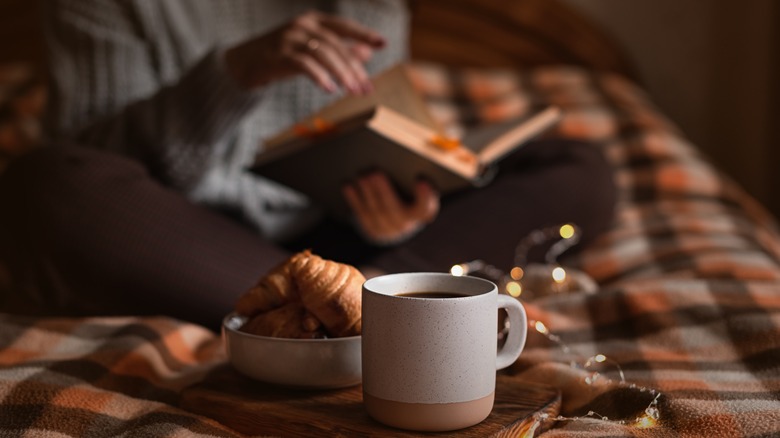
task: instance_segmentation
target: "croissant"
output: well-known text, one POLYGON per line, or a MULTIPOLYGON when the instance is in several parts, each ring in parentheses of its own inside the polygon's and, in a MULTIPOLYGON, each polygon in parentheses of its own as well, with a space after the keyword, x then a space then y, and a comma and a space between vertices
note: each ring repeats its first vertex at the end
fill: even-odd
POLYGON ((259 313, 268 311, 281 306, 284 304, 297 299, 297 292, 293 283, 290 277, 289 268, 292 262, 297 259, 306 256, 302 253, 297 253, 285 261, 273 268, 267 275, 260 279, 256 285, 240 296, 235 306, 235 310, 238 314, 251 317, 259 313))
POLYGON ((337 337, 360 335, 361 329, 361 287, 366 278, 353 266, 326 260, 305 249, 274 268, 255 285, 238 299, 234 311, 251 319, 242 327, 242 331, 264 336, 296 338, 312 338, 328 336, 337 337))
POLYGON ((293 301, 275 309, 261 313, 249 320, 242 328, 243 331, 263 336, 290 338, 321 338, 326 336, 319 322, 312 326, 312 320, 306 317, 306 310, 299 301, 293 301))
POLYGON ((292 260, 289 269, 292 278, 304 307, 320 321, 331 336, 338 337, 359 335, 362 329, 361 318, 361 290, 365 277, 353 266, 324 259, 305 250, 302 256, 292 260))

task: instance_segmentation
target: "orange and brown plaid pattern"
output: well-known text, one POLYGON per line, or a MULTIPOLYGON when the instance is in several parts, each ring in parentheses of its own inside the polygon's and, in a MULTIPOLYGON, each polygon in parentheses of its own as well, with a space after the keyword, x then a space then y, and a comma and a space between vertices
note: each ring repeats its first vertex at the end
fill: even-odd
POLYGON ((448 130, 457 132, 473 124, 511 117, 548 104, 559 105, 566 115, 553 135, 587 139, 601 145, 614 167, 620 197, 613 228, 579 256, 566 259, 564 263, 584 270, 600 283, 597 294, 569 294, 526 303, 531 318, 543 322, 570 351, 531 331, 530 346, 512 370, 524 378, 556 383, 563 391, 563 416, 582 416, 591 411, 614 420, 625 420, 625 425, 591 419, 558 422, 542 436, 705 436, 709 437, 780 436, 780 236, 774 218, 730 180, 716 170, 656 108, 640 88, 618 76, 565 67, 541 68, 525 72, 449 70, 433 65, 417 65, 416 82, 431 100, 433 109, 448 130), (647 388, 660 391, 658 424, 648 429, 634 423, 652 399, 647 388), (578 365, 600 353, 611 360, 584 370, 578 365), (601 378, 588 385, 595 371, 601 378), (618 383, 621 369, 626 383, 618 383))
POLYGON ((146 318, 36 319, 2 315, 0 324, 0 437, 62 436, 83 437, 132 436, 171 436, 234 437, 239 435, 212 420, 188 413, 176 407, 179 393, 183 388, 201 379, 206 371, 223 359, 219 339, 206 329, 164 318, 146 318))
MULTIPOLYGON (((589 418, 554 422, 545 437, 659 436, 764 437, 780 435, 780 235, 772 218, 737 186, 715 170, 678 129, 661 115, 641 89, 621 77, 562 66, 522 71, 450 70, 434 65, 415 65, 416 81, 429 100, 435 114, 452 134, 477 123, 512 117, 551 103, 565 109, 565 118, 552 134, 588 139, 601 145, 614 166, 620 197, 613 229, 582 253, 563 260, 566 265, 582 269, 599 282, 598 293, 553 296, 526 303, 530 318, 541 322, 565 344, 568 350, 531 330, 527 350, 510 372, 558 386, 563 394, 562 416, 582 417, 591 412, 626 424, 589 418), (633 424, 654 397, 650 390, 660 391, 658 424, 633 424), (608 360, 583 370, 581 360, 602 353, 608 360), (620 370, 625 374, 625 384, 619 381, 620 370)), ((237 436, 225 426, 177 408, 178 392, 224 359, 217 336, 201 328, 163 318, 30 319, 0 316, 0 436, 237 436)))

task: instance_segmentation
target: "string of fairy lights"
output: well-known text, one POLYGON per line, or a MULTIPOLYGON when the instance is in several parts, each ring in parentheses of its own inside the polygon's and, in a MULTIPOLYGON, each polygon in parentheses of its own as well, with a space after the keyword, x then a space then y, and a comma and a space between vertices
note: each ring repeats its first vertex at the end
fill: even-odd
MULTIPOLYGON (((581 231, 576 225, 570 223, 536 230, 521 240, 516 247, 512 268, 507 272, 481 260, 475 260, 454 265, 450 271, 454 276, 476 275, 490 279, 498 285, 501 292, 516 298, 531 296, 536 297, 543 295, 537 292, 544 288, 546 294, 572 292, 578 291, 577 284, 570 282, 573 273, 585 275, 572 269, 567 271, 558 261, 559 256, 580 241, 581 231), (533 282, 528 281, 530 276, 528 258, 529 251, 536 246, 549 243, 555 240, 546 252, 544 258, 546 265, 545 269, 536 269, 533 273, 536 277, 533 282), (528 290, 524 283, 532 283, 537 291, 528 290)), ((529 329, 541 335, 557 346, 565 356, 574 357, 568 364, 573 368, 585 372, 584 383, 590 386, 602 378, 601 374, 591 368, 607 363, 615 367, 618 373, 620 385, 649 395, 651 398, 648 406, 633 419, 611 419, 592 410, 581 416, 552 416, 546 413, 538 413, 535 418, 535 422, 525 433, 530 437, 544 421, 569 422, 587 420, 595 420, 644 429, 653 427, 660 422, 660 412, 658 406, 662 393, 653 389, 626 382, 624 372, 617 362, 600 353, 583 359, 579 356, 541 321, 529 320, 529 329)), ((500 335, 506 335, 507 326, 500 335)))
MULTIPOLYGON (((658 406, 662 393, 654 389, 640 386, 626 382, 624 373, 620 365, 603 354, 599 353, 588 358, 581 362, 571 361, 570 366, 588 372, 584 379, 584 383, 592 385, 603 376, 599 372, 589 370, 594 364, 610 363, 615 367, 619 375, 619 384, 625 387, 637 390, 642 393, 648 393, 652 398, 646 408, 632 420, 621 419, 615 420, 591 410, 584 415, 569 417, 560 415, 552 416, 546 413, 539 413, 536 419, 537 427, 544 421, 550 420, 557 421, 577 421, 585 419, 592 419, 645 429, 653 427, 660 421, 660 412, 658 406)), ((536 320, 530 320, 528 326, 558 346, 567 355, 573 354, 572 349, 561 340, 559 336, 552 334, 543 322, 536 320)))
MULTIPOLYGON (((451 274, 456 276, 478 274, 496 282, 502 292, 518 299, 525 292, 522 280, 526 277, 528 266, 528 253, 533 247, 547 243, 556 238, 556 240, 545 253, 545 261, 549 270, 548 284, 543 288, 548 292, 565 292, 569 290, 571 279, 566 269, 561 266, 557 260, 560 255, 579 242, 581 234, 580 228, 572 224, 566 224, 559 226, 549 227, 533 231, 519 242, 515 249, 514 258, 512 267, 508 273, 479 259, 455 265, 450 270, 451 274)), ((540 295, 542 291, 537 289, 534 295, 540 295)), ((533 273, 538 276, 538 271, 533 273)))

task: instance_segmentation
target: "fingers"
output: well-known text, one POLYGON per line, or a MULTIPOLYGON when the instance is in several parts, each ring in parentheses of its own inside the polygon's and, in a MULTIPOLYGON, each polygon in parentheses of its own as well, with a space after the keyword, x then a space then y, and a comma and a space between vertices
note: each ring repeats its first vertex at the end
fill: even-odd
POLYGON ((228 49, 223 58, 228 72, 238 84, 248 89, 261 87, 296 74, 306 74, 321 88, 328 92, 335 92, 340 86, 355 94, 369 94, 373 88, 364 64, 372 56, 373 50, 384 46, 384 39, 377 33, 350 20, 316 12, 311 12, 302 15, 268 33, 243 42, 228 49))
POLYGON ((367 44, 375 48, 381 48, 385 46, 386 42, 384 38, 379 34, 371 29, 361 25, 354 21, 345 18, 332 15, 320 14, 315 12, 323 26, 328 28, 343 37, 367 44))
POLYGON ((424 181, 419 181, 416 186, 416 189, 414 202, 411 207, 412 212, 412 216, 417 218, 422 222, 427 223, 431 222, 437 217, 440 207, 440 196, 433 188, 430 184, 424 181))
POLYGON ((352 52, 353 56, 357 57, 361 62, 366 63, 372 58, 373 54, 373 49, 369 46, 365 44, 359 43, 355 43, 349 48, 352 52))
POLYGON ((297 64, 298 68, 311 79, 321 88, 328 93, 333 93, 338 89, 338 85, 333 80, 330 73, 318 62, 313 58, 309 56, 302 56, 293 59, 293 62, 297 64))
MULTIPOLYGON (((331 77, 335 82, 341 85, 350 92, 357 94, 366 94, 371 92, 372 86, 364 66, 366 59, 370 57, 372 48, 382 48, 385 43, 383 38, 375 32, 353 21, 343 18, 315 12, 310 12, 293 21, 292 25, 303 30, 304 40, 298 42, 303 55, 313 58, 331 77)), ((323 81, 318 78, 316 81, 319 85, 323 81)), ((312 71, 308 68, 307 73, 312 71)))
POLYGON ((358 179, 354 184, 345 186, 344 191, 345 198, 350 206, 357 221, 359 227, 365 236, 376 242, 386 242, 391 240, 400 233, 387 211, 385 207, 386 201, 379 198, 384 195, 379 194, 373 182, 371 176, 358 179))
POLYGON ((407 206, 400 198, 385 175, 380 173, 375 173, 359 179, 353 184, 345 187, 344 196, 350 206, 361 229, 368 238, 376 242, 385 243, 401 240, 412 235, 426 224, 435 219, 439 210, 439 196, 428 183, 420 183, 415 189, 415 200, 407 206))
POLYGON ((410 233, 418 226, 414 218, 409 218, 407 209, 384 174, 376 172, 362 178, 358 182, 359 192, 372 215, 373 227, 380 238, 389 239, 410 233))
POLYGON ((308 55, 316 61, 335 81, 354 94, 368 94, 372 88, 369 78, 362 61, 337 35, 324 29, 317 33, 310 34, 306 44, 308 55), (311 50, 312 42, 316 49, 311 50))

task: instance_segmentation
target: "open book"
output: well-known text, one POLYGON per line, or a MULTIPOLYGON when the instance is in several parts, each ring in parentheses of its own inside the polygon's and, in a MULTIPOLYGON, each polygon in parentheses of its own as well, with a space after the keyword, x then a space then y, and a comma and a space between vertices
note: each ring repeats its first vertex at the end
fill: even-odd
POLYGON ((428 111, 425 103, 414 87, 405 66, 400 65, 387 70, 372 79, 375 91, 369 96, 345 96, 295 125, 266 140, 249 170, 302 192, 338 216, 345 216, 349 211, 340 187, 363 173, 374 170, 384 171, 403 195, 412 193, 417 178, 426 178, 442 195, 473 186, 481 186, 489 182, 495 172, 493 165, 559 120, 560 110, 550 107, 524 118, 487 126, 466 134, 460 139, 448 139, 428 111))

